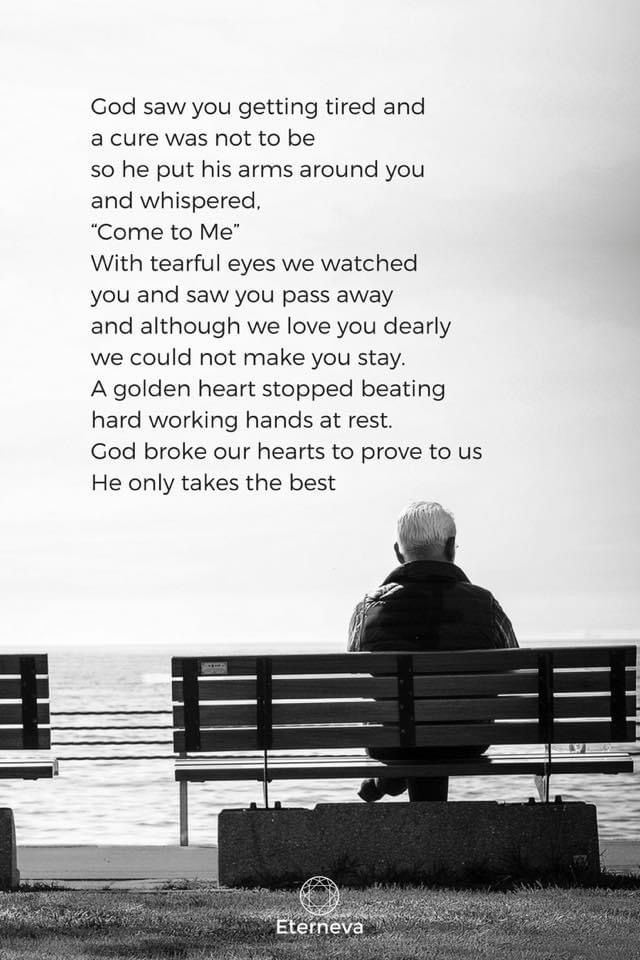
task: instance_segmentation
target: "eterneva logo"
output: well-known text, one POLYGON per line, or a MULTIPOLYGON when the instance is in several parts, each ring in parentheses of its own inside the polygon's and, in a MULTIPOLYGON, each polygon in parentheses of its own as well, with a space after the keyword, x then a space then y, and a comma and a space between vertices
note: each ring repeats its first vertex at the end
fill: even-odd
MULTIPOLYGON (((323 876, 315 876, 310 878, 302 885, 299 895, 300 903, 309 914, 321 917, 331 914, 337 907, 340 899, 338 887, 331 879, 323 876)), ((276 923, 276 934, 362 934, 364 931, 362 922, 344 922, 323 920, 304 922, 299 922, 279 918, 276 923)))

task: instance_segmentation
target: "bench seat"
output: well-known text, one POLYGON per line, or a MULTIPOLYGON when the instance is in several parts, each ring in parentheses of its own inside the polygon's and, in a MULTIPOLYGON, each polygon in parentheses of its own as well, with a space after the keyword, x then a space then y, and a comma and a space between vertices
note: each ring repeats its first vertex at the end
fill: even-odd
MULTIPOLYGON (((268 766, 268 780, 327 779, 355 779, 371 777, 447 776, 544 775, 547 771, 547 758, 544 752, 528 755, 502 755, 428 764, 384 764, 366 757, 307 756, 303 757, 271 757, 268 766)), ((237 758, 230 762, 229 757, 209 757, 176 761, 175 781, 186 782, 264 780, 264 767, 262 757, 237 758)), ((634 773, 634 758, 627 753, 595 752, 587 754, 571 753, 553 755, 552 766, 554 775, 601 774, 634 773)))
POLYGON ((0 780, 9 779, 21 779, 25 780, 46 779, 51 779, 58 774, 58 761, 54 759, 40 761, 0 760, 0 780))

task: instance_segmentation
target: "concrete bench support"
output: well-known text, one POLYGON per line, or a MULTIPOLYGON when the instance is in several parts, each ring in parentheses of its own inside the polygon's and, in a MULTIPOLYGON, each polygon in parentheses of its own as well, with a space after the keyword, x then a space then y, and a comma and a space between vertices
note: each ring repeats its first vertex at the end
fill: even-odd
POLYGON ((19 885, 19 873, 17 865, 17 860, 15 830, 13 811, 8 808, 0 808, 0 890, 15 890, 19 885))
POLYGON ((345 885, 410 880, 439 883, 488 881, 510 877, 530 880, 574 877, 584 882, 594 882, 600 874, 596 808, 585 803, 505 804, 492 802, 410 803, 385 802, 374 804, 321 804, 312 809, 293 808, 287 809, 223 810, 219 817, 219 882, 226 886, 255 886, 302 881, 318 873, 345 885))

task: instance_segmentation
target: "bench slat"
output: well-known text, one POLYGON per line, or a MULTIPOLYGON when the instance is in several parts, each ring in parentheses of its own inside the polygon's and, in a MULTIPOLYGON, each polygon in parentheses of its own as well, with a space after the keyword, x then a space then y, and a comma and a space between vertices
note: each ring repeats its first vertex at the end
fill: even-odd
POLYGON ((274 679, 272 683, 272 695, 274 700, 325 699, 331 698, 338 699, 344 698, 351 699, 355 697, 396 699, 398 692, 397 678, 393 677, 354 677, 353 679, 345 677, 274 679))
MULTIPOLYGON (((636 648, 632 645, 617 645, 613 647, 548 647, 532 649, 484 650, 440 651, 427 652, 403 651, 413 655, 415 672, 461 672, 509 669, 517 666, 535 668, 540 654, 551 653, 556 667, 606 667, 609 663, 610 651, 614 649, 622 652, 627 667, 636 665, 636 648)), ((290 675, 298 674, 375 672, 395 669, 397 652, 368 653, 368 652, 353 653, 293 654, 271 656, 273 676, 283 673, 290 675)), ((228 676, 255 675, 258 655, 246 656, 217 656, 197 658, 201 676, 203 667, 210 673, 213 664, 223 664, 228 676)), ((172 675, 177 678, 182 676, 184 658, 174 657, 172 661, 172 675)))
MULTIPOLYGON (((494 719, 505 719, 522 720, 537 719, 539 708, 538 698, 534 696, 508 696, 494 698, 436 699, 415 700, 415 719, 420 722, 489 720, 494 719)), ((589 719, 611 717, 611 696, 567 696, 554 698, 554 714, 556 718, 566 719, 573 718, 589 719)), ((627 716, 633 719, 635 712, 635 699, 627 696, 626 701, 627 716)))
MULTIPOLYGON (((393 671, 397 654, 383 653, 330 653, 326 654, 274 655, 270 657, 273 675, 281 673, 289 675, 301 674, 336 673, 352 674, 360 671, 364 673, 393 671)), ((221 671, 228 677, 255 676, 257 671, 257 662, 262 656, 217 656, 192 658, 197 659, 199 676, 221 675, 221 671)), ((186 658, 174 657, 172 661, 172 677, 177 678, 183 677, 183 665, 186 658)))
POLYGON ((626 666, 632 667, 636 665, 636 646, 612 648, 551 648, 495 650, 475 650, 460 652, 434 652, 413 654, 414 673, 487 672, 509 669, 536 669, 540 655, 546 652, 552 653, 554 668, 604 668, 609 666, 611 649, 623 650, 623 661, 626 666))
MULTIPOLYGON (((12 728, 0 728, 0 749, 26 749, 25 742, 22 729, 12 728)), ((50 749, 50 732, 48 728, 39 728, 38 733, 38 745, 37 749, 50 749)))
MULTIPOLYGON (((209 681, 200 679, 198 683, 198 695, 201 702, 220 700, 251 700, 256 701, 256 681, 232 679, 224 680, 213 680, 209 681)), ((184 696, 183 681, 172 681, 172 696, 174 702, 183 702, 184 696)))
MULTIPOLYGON (((302 757, 298 760, 274 758, 269 765, 269 779, 278 780, 329 779, 335 778, 357 779, 379 775, 404 777, 411 776, 450 776, 541 775, 545 773, 546 758, 543 753, 536 756, 495 756, 461 761, 437 762, 415 765, 387 765, 361 756, 347 762, 313 757, 302 757)), ((202 782, 207 781, 262 781, 264 767, 259 759, 234 760, 233 766, 224 758, 208 758, 201 760, 177 761, 174 778, 178 781, 202 782)), ((553 775, 616 774, 634 773, 633 759, 625 754, 566 754, 553 756, 552 771, 553 775)))
MULTIPOLYGON (((577 671, 560 671, 554 673, 554 687, 556 692, 565 693, 610 692, 611 674, 609 670, 590 670, 581 672, 577 671)), ((625 669, 625 690, 635 694, 637 684, 635 669, 625 669)))
POLYGON ((0 654, 0 676, 20 676, 21 671, 20 666, 21 660, 26 657, 30 657, 34 658, 36 674, 45 675, 48 673, 48 659, 47 655, 39 654, 0 654))
POLYGON ((58 772, 58 764, 56 759, 51 761, 36 761, 22 762, 0 761, 0 779, 21 779, 28 780, 53 778, 58 772))
MULTIPOLYGON (((534 744, 540 742, 538 723, 503 722, 505 723, 493 723, 416 725, 416 744, 420 746, 447 746, 491 744, 498 745, 534 744)), ((610 722, 588 721, 559 721, 554 724, 552 743, 604 743, 612 741, 612 726, 610 722)), ((626 728, 626 740, 635 740, 635 723, 627 723, 626 728)))
MULTIPOLYGON (((22 704, 18 703, 0 702, 0 726, 22 724, 22 704)), ((37 705, 37 720, 39 724, 48 724, 50 721, 50 711, 48 702, 39 702, 37 705)))
MULTIPOLYGON (((396 727, 369 726, 353 727, 337 726, 333 728, 323 727, 275 728, 273 732, 273 749, 305 749, 341 747, 347 749, 370 746, 399 746, 399 734, 396 727)), ((258 748, 257 730, 244 728, 240 729, 201 730, 200 747, 201 751, 211 751, 232 749, 245 750, 254 750, 258 748)), ((186 753, 184 731, 174 731, 174 748, 177 753, 186 753)))
POLYGON ((395 723, 398 719, 398 707, 396 701, 358 701, 360 702, 324 703, 273 703, 273 725, 282 724, 347 723, 361 723, 390 721, 395 723))
MULTIPOLYGON (((21 689, 21 682, 20 678, 9 679, 5 678, 0 678, 0 700, 21 700, 22 696, 21 689)), ((38 699, 49 699, 49 683, 48 678, 41 677, 36 680, 36 690, 38 699)))
MULTIPOLYGON (((309 677, 287 679, 277 678, 272 681, 272 699, 313 699, 367 697, 397 697, 397 682, 395 677, 339 677, 333 678, 309 677)), ((430 676, 417 674, 414 678, 415 696, 435 696, 478 695, 478 675, 449 674, 430 676)), ((229 700, 256 700, 256 680, 218 679, 200 679, 198 683, 199 696, 202 701, 229 700)), ((500 674, 483 674, 482 689, 487 696, 513 693, 538 693, 538 672, 522 670, 500 674)), ((610 688, 610 672, 605 670, 587 671, 557 671, 554 675, 555 690, 560 693, 597 692, 606 693, 610 688)), ((625 673, 625 686, 627 691, 634 692, 636 684, 635 671, 627 669, 625 673)), ((175 680, 172 685, 173 700, 180 703, 183 699, 183 683, 175 680)), ((0 681, 0 697, 3 695, 0 681)))
MULTIPOLYGON (((417 722, 469 721, 499 719, 525 720, 538 719, 538 697, 528 696, 506 696, 498 698, 417 700, 415 704, 415 718, 417 722)), ((398 707, 395 701, 375 702, 371 701, 339 702, 332 701, 325 703, 312 702, 300 703, 273 703, 273 724, 328 724, 398 721, 398 707)), ((554 712, 557 719, 590 719, 611 717, 611 700, 610 696, 580 697, 555 697, 554 712)), ((200 724, 202 728, 216 726, 256 726, 256 703, 213 706, 206 704, 200 706, 200 724)), ((184 708, 177 705, 174 709, 174 726, 184 728, 184 708)), ((633 719, 635 711, 635 699, 629 696, 626 700, 627 716, 633 719)))
MULTIPOLYGON (((258 750, 257 729, 241 728, 239 729, 224 729, 213 731, 201 731, 200 749, 204 751, 229 750, 258 750)), ((184 730, 175 730, 173 737, 175 753, 186 753, 185 736, 184 730)))
MULTIPOLYGON (((337 703, 274 703, 272 709, 273 724, 350 723, 397 721, 398 715, 397 704, 392 702, 357 701, 337 703)), ((209 705, 200 705, 200 728, 216 726, 256 726, 256 703, 213 706, 209 705)), ((184 708, 178 705, 174 710, 174 726, 184 728, 184 708)))
MULTIPOLYGON (((479 692, 477 675, 449 675, 437 676, 414 676, 414 691, 416 697, 436 697, 477 696, 479 692)), ((554 672, 554 688, 556 693, 585 693, 594 692, 608 693, 610 689, 610 672, 605 670, 579 671, 566 670, 554 672)), ((491 696, 502 694, 527 693, 538 694, 538 671, 523 671, 500 674, 482 674, 482 695, 491 696)), ((626 670, 625 687, 628 692, 635 691, 636 679, 633 670, 626 670)))
MULTIPOLYGON (((219 726, 231 727, 236 726, 240 727, 244 726, 255 727, 257 719, 257 706, 255 702, 248 704, 216 705, 200 704, 199 710, 200 728, 219 726)), ((173 712, 173 723, 175 728, 184 728, 185 724, 184 713, 184 707, 180 705, 174 705, 173 712)))
MULTIPOLYGON (((272 698, 276 700, 291 699, 291 700, 312 699, 345 698, 352 699, 356 697, 373 698, 397 698, 397 682, 394 677, 384 678, 354 677, 346 678, 273 679, 272 684, 272 698)), ((200 702, 256 700, 256 684, 254 680, 200 680, 198 685, 200 702)), ((172 685, 173 702, 183 702, 183 685, 181 681, 174 681, 172 685)))
POLYGON ((349 749, 361 747, 397 747, 400 743, 398 726, 371 726, 358 727, 340 726, 333 727, 275 728, 273 732, 273 749, 280 750, 299 749, 340 748, 349 749))

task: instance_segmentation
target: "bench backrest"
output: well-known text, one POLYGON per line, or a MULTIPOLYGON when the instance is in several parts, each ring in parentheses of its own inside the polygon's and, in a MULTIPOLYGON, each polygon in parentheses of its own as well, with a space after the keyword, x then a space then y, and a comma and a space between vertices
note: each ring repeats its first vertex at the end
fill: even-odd
POLYGON ((173 658, 174 746, 177 753, 387 747, 635 741, 636 687, 636 649, 632 646, 414 653, 365 653, 173 658))
POLYGON ((16 655, 2 654, 0 658, 0 750, 50 749, 50 730, 48 660, 47 655, 16 655))

